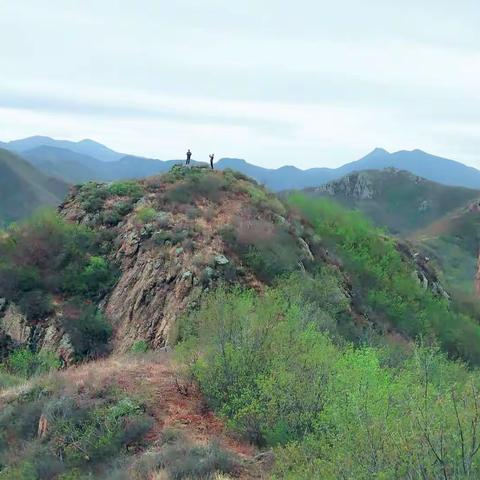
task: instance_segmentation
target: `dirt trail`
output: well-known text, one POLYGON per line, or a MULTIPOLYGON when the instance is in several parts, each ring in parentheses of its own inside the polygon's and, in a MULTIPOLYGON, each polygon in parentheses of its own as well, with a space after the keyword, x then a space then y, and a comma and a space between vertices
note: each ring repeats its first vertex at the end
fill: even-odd
POLYGON ((156 420, 146 439, 150 450, 162 447, 162 432, 166 429, 173 429, 194 444, 206 444, 211 441, 218 441, 221 446, 239 457, 244 465, 235 478, 246 479, 257 479, 264 478, 259 467, 255 465, 254 458, 258 451, 251 445, 227 433, 224 423, 207 408, 200 393, 195 385, 182 379, 169 353, 163 352, 155 352, 142 356, 116 356, 65 370, 58 375, 76 390, 89 389, 106 385, 114 385, 127 393, 143 398, 147 406, 147 412, 156 420))

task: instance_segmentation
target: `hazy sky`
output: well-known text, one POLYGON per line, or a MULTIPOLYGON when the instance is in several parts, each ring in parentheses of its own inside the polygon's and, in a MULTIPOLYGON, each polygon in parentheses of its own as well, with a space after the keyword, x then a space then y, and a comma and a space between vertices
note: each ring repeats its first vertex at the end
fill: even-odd
POLYGON ((167 159, 181 157, 189 146, 197 159, 204 159, 213 151, 218 156, 236 156, 261 165, 334 166, 356 159, 378 146, 393 150, 419 148, 480 167, 480 0, 289 0, 0 0, 0 141, 38 134, 74 140, 90 137, 122 152, 167 159))

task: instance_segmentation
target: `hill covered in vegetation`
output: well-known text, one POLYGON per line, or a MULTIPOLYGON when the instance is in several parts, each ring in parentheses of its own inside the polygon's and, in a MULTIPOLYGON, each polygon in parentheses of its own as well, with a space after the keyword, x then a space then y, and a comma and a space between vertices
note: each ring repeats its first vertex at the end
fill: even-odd
POLYGON ((69 186, 62 180, 45 175, 20 157, 4 149, 0 149, 0 225, 5 224, 24 218, 30 214, 37 208, 41 206, 48 206, 53 207, 58 205, 67 193, 69 186))
POLYGON ((479 400, 480 327, 476 310, 466 309, 452 299, 425 257, 377 228, 358 212, 352 212, 327 199, 296 194, 281 200, 239 172, 176 167, 166 174, 137 181, 87 184, 75 187, 56 213, 44 213, 3 232, 0 241, 0 346, 3 360, 0 372, 2 412, 0 419, 0 478, 59 479, 118 478, 211 478, 216 473, 239 478, 474 478, 479 474, 476 406, 479 400), (186 444, 166 431, 165 426, 183 430, 186 444), (164 397, 164 414, 154 407, 164 397), (189 418, 177 416, 184 409, 189 418))
POLYGON ((425 227, 449 213, 480 197, 480 190, 448 186, 430 181, 412 174, 406 171, 389 168, 382 170, 368 170, 351 173, 340 179, 328 183, 319 187, 305 190, 308 195, 330 198, 351 209, 357 209, 373 220, 378 227, 387 227, 391 233, 403 235, 425 227))

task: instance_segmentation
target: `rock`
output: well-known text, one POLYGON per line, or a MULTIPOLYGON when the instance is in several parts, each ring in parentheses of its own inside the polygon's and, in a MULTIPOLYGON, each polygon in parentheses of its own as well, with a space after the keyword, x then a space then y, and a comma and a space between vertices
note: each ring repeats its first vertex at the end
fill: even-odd
POLYGON ((0 321, 0 328, 6 335, 16 342, 22 344, 28 343, 32 334, 32 328, 28 323, 25 316, 19 311, 15 304, 10 304, 7 309, 3 317, 0 321))
POLYGON ((146 224, 142 227, 140 235, 142 239, 147 238, 149 238, 153 233, 155 229, 154 225, 150 223, 148 224, 146 224))
POLYGON ((48 420, 46 416, 42 413, 40 417, 38 425, 37 434, 38 438, 42 439, 46 436, 48 429, 48 420))
POLYGON ((348 175, 339 180, 332 181, 322 186, 318 187, 317 191, 329 194, 329 195, 334 196, 341 193, 348 197, 359 200, 372 199, 374 198, 374 194, 372 178, 368 172, 355 172, 348 175))
POLYGON ((182 274, 182 279, 192 278, 190 277, 192 277, 192 273, 191 271, 187 271, 182 274))
POLYGON ((207 266, 203 271, 205 276, 208 278, 212 278, 215 274, 215 272, 213 268, 209 266, 207 266))
POLYGON ((427 200, 423 200, 420 204, 418 208, 419 211, 424 211, 428 210, 431 206, 429 201, 427 200))
POLYGON ((180 255, 180 254, 184 253, 184 248, 182 247, 177 247, 175 251, 176 255, 180 255))
POLYGON ((314 260, 314 256, 311 251, 309 246, 305 240, 301 237, 298 237, 298 240, 300 244, 302 249, 307 256, 310 260, 314 260))
POLYGON ((216 255, 214 260, 217 265, 225 265, 229 263, 229 261, 225 256, 220 254, 221 255, 216 255))

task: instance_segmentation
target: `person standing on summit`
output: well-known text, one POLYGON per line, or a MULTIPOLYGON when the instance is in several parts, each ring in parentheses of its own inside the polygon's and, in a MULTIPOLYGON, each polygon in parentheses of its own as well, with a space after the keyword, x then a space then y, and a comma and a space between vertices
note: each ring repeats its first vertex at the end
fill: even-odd
POLYGON ((191 152, 189 148, 186 154, 187 159, 186 160, 186 165, 189 165, 191 160, 192 153, 191 152))
POLYGON ((212 171, 214 168, 214 164, 213 166, 214 159, 214 155, 213 153, 209 155, 210 160, 210 164, 212 171))

